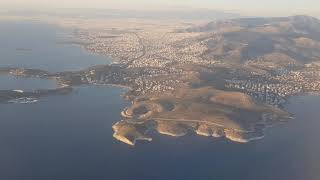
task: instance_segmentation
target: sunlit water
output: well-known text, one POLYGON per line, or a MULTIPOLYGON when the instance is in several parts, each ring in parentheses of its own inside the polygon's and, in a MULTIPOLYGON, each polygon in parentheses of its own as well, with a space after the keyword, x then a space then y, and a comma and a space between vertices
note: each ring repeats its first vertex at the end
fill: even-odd
MULTIPOLYGON (((224 139, 217 139, 199 136, 193 134, 180 138, 176 138, 165 136, 152 132, 153 142, 138 142, 136 147, 131 147, 116 140, 112 137, 112 125, 120 119, 120 111, 129 104, 119 97, 125 91, 116 87, 98 86, 83 86, 78 88, 71 95, 46 97, 36 104, 0 104, 0 179, 9 180, 92 180, 109 179, 130 180, 134 179, 145 180, 156 180, 171 179, 178 180, 213 179, 236 180, 242 179, 249 180, 319 180, 320 176, 320 145, 318 139, 320 135, 320 113, 319 109, 320 97, 310 96, 292 98, 286 108, 289 111, 296 114, 296 119, 268 130, 267 134, 265 139, 246 144, 234 143, 224 139)), ((87 61, 95 56, 88 56, 87 61)), ((50 33, 56 31, 49 28, 50 33)), ((40 60, 42 55, 36 55, 40 60)))
POLYGON ((106 64, 110 63, 110 60, 104 57, 95 55, 95 56, 74 45, 66 44, 64 42, 78 41, 70 36, 72 32, 62 28, 37 22, 27 21, 22 22, 20 21, 0 21, 0 67, 14 67, 35 68, 44 70, 55 71, 74 70, 78 70, 98 64, 106 64))

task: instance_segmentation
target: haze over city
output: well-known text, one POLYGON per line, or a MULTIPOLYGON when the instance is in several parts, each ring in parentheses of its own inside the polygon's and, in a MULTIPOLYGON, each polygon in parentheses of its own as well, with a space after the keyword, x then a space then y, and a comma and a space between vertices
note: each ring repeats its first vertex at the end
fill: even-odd
POLYGON ((125 9, 144 10, 157 9, 180 8, 190 9, 195 8, 202 8, 232 12, 236 12, 244 15, 259 16, 281 16, 301 14, 305 14, 319 17, 320 13, 317 9, 320 5, 320 1, 310 0, 259 0, 261 1, 253 0, 178 0, 137 0, 89 0, 58 0, 54 1, 50 0, 0 0, 1 9, 43 9, 66 8, 76 8, 85 9, 89 8, 108 9, 125 9))

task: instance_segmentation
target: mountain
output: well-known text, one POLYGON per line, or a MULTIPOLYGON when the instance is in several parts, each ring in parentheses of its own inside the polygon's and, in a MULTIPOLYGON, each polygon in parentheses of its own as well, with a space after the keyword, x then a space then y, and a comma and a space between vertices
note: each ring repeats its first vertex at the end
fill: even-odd
POLYGON ((202 26, 194 27, 184 30, 184 32, 197 33, 201 34, 192 40, 194 42, 205 44, 208 50, 201 56, 205 59, 209 59, 220 60, 225 62, 242 63, 250 60, 259 61, 268 61, 287 64, 290 63, 297 63, 304 64, 320 60, 320 20, 316 18, 308 16, 294 16, 290 17, 264 18, 242 18, 220 21, 214 21, 202 26))

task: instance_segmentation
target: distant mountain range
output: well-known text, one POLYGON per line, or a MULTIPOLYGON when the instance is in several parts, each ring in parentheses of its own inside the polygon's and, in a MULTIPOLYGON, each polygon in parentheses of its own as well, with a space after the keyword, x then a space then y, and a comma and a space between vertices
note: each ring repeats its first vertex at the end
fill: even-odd
POLYGON ((209 48, 204 55, 203 53, 203 58, 208 59, 215 59, 222 60, 225 62, 242 63, 248 60, 257 60, 288 64, 289 63, 308 63, 316 61, 320 61, 320 20, 313 17, 300 15, 302 16, 281 17, 275 18, 242 18, 218 21, 214 21, 202 26, 193 27, 182 31, 185 32, 196 32, 201 34, 191 41, 195 43, 204 43, 209 48))

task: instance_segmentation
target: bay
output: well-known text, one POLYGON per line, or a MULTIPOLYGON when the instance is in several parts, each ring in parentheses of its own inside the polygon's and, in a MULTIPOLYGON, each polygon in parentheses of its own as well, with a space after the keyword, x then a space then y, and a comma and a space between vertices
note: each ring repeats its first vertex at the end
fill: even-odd
MULTIPOLYGON (((314 96, 303 96, 291 98, 285 109, 295 114, 296 119, 269 129, 264 139, 245 144, 234 143, 227 140, 199 136, 192 134, 179 138, 166 136, 151 132, 153 142, 138 142, 136 146, 132 147, 115 140, 112 136, 113 132, 112 125, 121 119, 120 112, 130 103, 123 100, 121 96, 126 90, 108 86, 81 86, 76 88, 72 94, 64 96, 51 96, 43 98, 36 104, 0 104, 0 179, 11 180, 67 180, 112 179, 127 180, 131 179, 154 180, 171 179, 175 180, 216 179, 237 180, 241 179, 252 180, 268 180, 272 179, 291 180, 318 180, 320 176, 320 143, 316 140, 320 135, 320 113, 319 109, 320 97, 314 96)), ((55 71, 88 67, 86 63, 75 66, 71 65, 78 59, 70 60, 69 48, 79 48, 73 51, 79 53, 76 57, 86 55, 85 61, 95 62, 97 56, 84 53, 79 47, 62 47, 58 65, 52 67, 54 58, 49 58, 52 54, 43 54, 33 46, 31 55, 21 55, 14 50, 1 57, 0 64, 4 65, 27 66, 31 68, 46 68, 55 71), (27 58, 20 58, 24 56, 30 56, 27 58)), ((42 24, 35 24, 27 22, 22 22, 23 27, 26 23, 34 30, 34 34, 42 33, 46 36, 62 33, 59 28, 42 24)), ((18 83, 17 88, 29 88, 30 83, 18 83)), ((12 82, 5 80, 0 89, 8 88, 12 82)), ((37 82, 39 86, 51 86, 43 82, 37 82)), ((45 42, 37 42, 39 46, 46 47, 45 42)), ((21 36, 30 36, 19 30, 21 36)), ((2 34, 0 44, 3 48, 3 38, 2 34)), ((101 56, 103 63, 108 60, 101 56)), ((21 26, 21 24, 16 22, 15 26, 21 26)), ((9 27, 1 23, 1 27, 9 27)), ((37 39, 37 36, 28 40, 37 39)), ((11 49, 16 48, 15 44, 11 49)), ((26 39, 30 37, 21 37, 26 39)))

